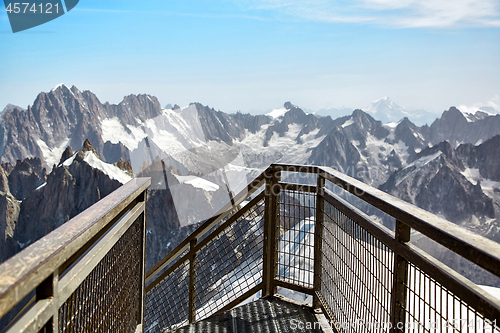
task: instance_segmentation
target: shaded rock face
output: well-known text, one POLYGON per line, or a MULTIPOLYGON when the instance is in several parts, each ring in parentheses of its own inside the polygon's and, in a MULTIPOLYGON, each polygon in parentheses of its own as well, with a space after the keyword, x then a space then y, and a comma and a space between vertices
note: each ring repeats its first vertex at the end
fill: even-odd
POLYGON ((368 135, 370 134, 379 139, 386 137, 389 133, 389 131, 383 127, 381 122, 376 120, 372 117, 366 113, 361 110, 355 110, 352 115, 351 118, 353 122, 353 125, 343 128, 343 132, 352 140, 360 141, 360 148, 365 148, 368 135))
POLYGON ((14 241, 14 236, 17 231, 17 222, 20 211, 20 205, 16 198, 8 192, 0 192, 0 262, 1 262, 18 252, 19 245, 14 241))
POLYGON ((470 167, 479 169, 480 174, 485 178, 496 181, 500 181, 500 135, 498 135, 478 146, 475 146, 471 144, 466 144, 460 145, 457 149, 457 153, 464 162, 464 163, 470 167))
MULTIPOLYGON (((34 242, 92 205, 119 187, 122 183, 110 178, 100 170, 92 167, 84 161, 85 151, 81 149, 70 166, 61 165, 53 169, 47 178, 46 185, 31 193, 21 204, 19 217, 14 238, 18 242, 26 245, 34 242)), ((84 148, 88 151, 94 149, 90 144, 84 148)))
POLYGON ((243 126, 244 128, 248 129, 251 133, 255 133, 260 130, 263 125, 267 124, 271 121, 271 117, 264 115, 255 115, 239 113, 239 112, 233 115, 232 116, 232 117, 235 121, 240 122, 243 126))
POLYGON ((436 144, 445 140, 450 142, 453 147, 457 147, 460 143, 467 143, 478 144, 500 134, 500 115, 488 116, 479 111, 474 115, 468 115, 469 120, 456 107, 451 107, 449 110, 444 112, 441 117, 435 120, 430 127, 429 134, 432 144, 436 144))
POLYGON ((309 161, 316 165, 326 165, 343 172, 347 172, 347 170, 355 168, 361 157, 358 151, 341 131, 337 129, 331 133, 316 147, 312 151, 309 161))
POLYGON ((429 136, 429 129, 426 125, 420 128, 412 123, 408 118, 404 118, 397 126, 395 130, 395 138, 394 142, 402 141, 409 147, 410 153, 410 158, 415 155, 416 150, 420 150, 427 147, 427 144, 429 136))
POLYGON ((148 191, 147 206, 147 242, 146 247, 147 257, 147 270, 152 267, 181 242, 185 239, 186 233, 179 230, 180 224, 176 212, 173 200, 169 189, 153 190, 148 191))
POLYGON ((71 147, 68 146, 64 151, 58 164, 58 165, 63 163, 63 162, 69 158, 73 155, 73 151, 72 151, 71 147))
POLYGON ((468 219, 473 215, 486 216, 492 219, 495 215, 492 199, 488 197, 483 193, 479 184, 474 185, 464 178, 456 168, 443 162, 443 165, 435 176, 429 179, 428 183, 422 187, 415 198, 415 204, 425 210, 444 214, 449 221, 461 222, 468 219))
POLYGON ((18 247, 13 239, 17 224, 18 217, 20 209, 20 202, 10 193, 7 175, 7 173, 0 165, 0 262, 15 254, 18 247))
POLYGON ((254 115, 238 113, 234 114, 227 114, 202 105, 199 103, 194 103, 197 110, 201 126, 205 137, 207 141, 225 142, 227 144, 232 145, 234 140, 243 139, 245 135, 245 130, 255 133, 260 129, 262 125, 269 123, 271 121, 271 117, 263 115, 255 116, 254 115))
MULTIPOLYGON (((479 146, 462 145, 454 151, 449 142, 443 142, 431 148, 424 149, 421 153, 417 154, 412 163, 392 174, 386 183, 380 186, 380 189, 431 212, 442 215, 450 221, 460 224, 470 221, 475 216, 486 218, 496 218, 496 203, 484 193, 479 182, 474 184, 463 175, 465 168, 476 168, 487 160, 492 159, 490 150, 485 149, 500 139, 496 137, 479 146)), ((499 164, 494 168, 498 170, 499 164)))
POLYGON ((114 144, 109 141, 108 141, 104 144, 103 149, 103 156, 105 156, 106 160, 104 160, 108 163, 115 163, 119 161, 117 160, 121 160, 130 161, 130 153, 129 151, 121 142, 117 144, 114 144))
POLYGON ((43 168, 41 160, 38 158, 29 158, 22 161, 22 162, 18 160, 16 165, 10 173, 8 177, 10 191, 15 198, 19 200, 23 200, 39 186, 45 183, 46 177, 47 177, 45 168, 43 168))
MULTIPOLYGON (((198 112, 199 120, 206 140, 224 142, 231 145, 233 141, 230 132, 235 132, 237 131, 241 133, 241 128, 237 130, 233 126, 228 120, 227 115, 222 112, 211 109, 198 103, 195 103, 195 106, 198 112)), ((236 124, 237 127, 241 127, 240 124, 236 124)))

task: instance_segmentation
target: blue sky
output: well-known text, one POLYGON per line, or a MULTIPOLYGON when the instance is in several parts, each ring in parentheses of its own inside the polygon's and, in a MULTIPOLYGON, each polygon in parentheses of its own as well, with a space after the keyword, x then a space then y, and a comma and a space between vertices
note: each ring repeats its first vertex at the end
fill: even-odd
POLYGON ((388 96, 405 108, 440 112, 451 106, 500 103, 500 2, 496 0, 375 0, 341 1, 315 0, 301 1, 291 0, 121 1, 82 0, 73 10, 57 19, 24 32, 12 34, 5 10, 0 13, 0 109, 9 102, 26 108, 40 91, 48 91, 61 82, 94 92, 102 102, 118 103, 128 94, 147 93, 157 96, 162 104, 175 103, 183 106, 196 101, 227 112, 258 112, 280 107, 286 100, 311 110, 334 106, 363 107, 379 97, 388 96))

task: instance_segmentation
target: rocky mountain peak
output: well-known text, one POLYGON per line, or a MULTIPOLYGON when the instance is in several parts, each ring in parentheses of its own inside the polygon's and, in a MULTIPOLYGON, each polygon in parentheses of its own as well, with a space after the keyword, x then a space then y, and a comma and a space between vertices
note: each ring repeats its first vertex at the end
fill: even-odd
POLYGON ((285 102, 284 105, 285 109, 287 110, 291 110, 292 108, 296 108, 295 107, 292 103, 288 101, 289 102, 285 102))
POLYGON ((0 166, 0 192, 9 192, 9 187, 7 175, 7 172, 3 169, 1 165, 0 166))
POLYGON ((451 123, 465 123, 468 121, 467 120, 463 113, 455 107, 453 106, 451 107, 450 107, 448 111, 444 111, 442 116, 441 119, 451 123))
POLYGON ((9 105, 8 103, 0 113, 0 115, 8 111, 12 111, 16 109, 23 111, 25 111, 25 109, 23 108, 9 103, 9 105))
POLYGON ((123 161, 122 159, 118 159, 120 160, 113 164, 115 165, 120 169, 124 171, 132 177, 134 177, 134 173, 130 162, 128 161, 123 161))
POLYGON ((162 108, 157 98, 147 94, 142 94, 136 95, 132 94, 125 97, 118 105, 113 105, 106 102, 105 107, 107 109, 108 117, 117 117, 124 124, 131 124, 135 126, 139 125, 136 119, 143 121, 159 116, 161 113, 162 108))
POLYGON ((352 114, 352 117, 353 121, 358 123, 364 127, 365 128, 370 128, 376 121, 372 116, 360 109, 355 109, 352 114))
POLYGON ((67 146, 62 155, 60 160, 59 164, 63 164, 62 163, 73 155, 73 152, 70 146, 67 146))
POLYGON ((94 148, 90 142, 88 138, 84 142, 82 150, 79 151, 82 153, 84 153, 88 151, 92 151, 99 159, 99 155, 98 153, 94 148))

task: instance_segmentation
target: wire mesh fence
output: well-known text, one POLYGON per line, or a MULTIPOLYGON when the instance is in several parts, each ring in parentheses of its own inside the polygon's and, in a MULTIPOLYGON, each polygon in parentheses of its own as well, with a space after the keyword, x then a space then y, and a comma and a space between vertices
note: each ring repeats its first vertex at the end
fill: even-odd
POLYGON ((392 268, 394 257, 393 252, 371 234, 329 203, 325 201, 322 242, 321 281, 321 294, 331 312, 331 316, 344 327, 344 332, 372 332, 374 325, 382 325, 390 322, 390 305, 393 275, 392 268))
POLYGON ((264 199, 263 198, 227 227, 197 252, 196 261, 196 285, 195 289, 196 301, 196 319, 205 318, 213 314, 262 282, 263 234, 263 223, 264 199))
POLYGON ((402 330, 417 332, 486 332, 491 333, 500 332, 499 323, 492 319, 486 318, 479 312, 473 308, 465 301, 449 290, 448 288, 412 263, 409 263, 408 278, 405 284, 407 292, 407 305, 403 313, 403 318, 398 319, 406 324, 401 325, 402 330))
POLYGON ((187 324, 188 320, 189 274, 189 261, 184 261, 157 285, 146 294, 145 307, 145 323, 144 332, 148 333, 165 332, 163 331, 174 329, 183 325, 187 324))
POLYGON ((141 272, 143 232, 141 218, 138 218, 120 239, 112 248, 59 309, 59 332, 134 332, 141 321, 141 293, 142 285, 141 272))
POLYGON ((264 200, 262 195, 242 208, 242 212, 237 217, 225 219, 214 227, 211 228, 211 232, 204 235, 199 242, 200 246, 185 251, 185 256, 178 256, 178 260, 172 265, 169 273, 154 283, 154 287, 146 294, 145 332, 166 332, 187 324, 189 319, 189 299, 194 298, 195 316, 196 320, 205 318, 215 313, 254 288, 262 282, 263 234, 264 200), (194 258, 194 275, 190 277, 190 258, 194 258), (194 297, 189 292, 190 281, 193 285, 194 297))
POLYGON ((276 224, 277 230, 276 234, 277 242, 276 279, 296 285, 308 288, 313 288, 314 280, 314 227, 315 205, 315 194, 296 190, 284 189, 280 192, 279 211, 279 223, 276 224))
MULTIPOLYGON (((265 201, 263 197, 254 204, 243 207, 232 222, 223 224, 206 235, 202 246, 196 246, 194 297, 195 317, 197 321, 220 312, 253 288, 261 286, 266 291, 266 280, 262 273, 264 266, 263 257, 264 253, 272 253, 274 266, 271 274, 275 285, 308 293, 312 289, 318 303, 322 306, 331 322, 339 332, 386 332, 396 325, 399 332, 500 332, 496 322, 482 313, 481 306, 487 306, 490 313, 499 313, 497 304, 487 297, 478 303, 459 297, 462 293, 461 288, 467 289, 462 279, 435 272, 444 271, 436 263, 431 270, 426 263, 426 257, 411 247, 401 232, 409 232, 410 228, 398 219, 397 223, 402 229, 395 233, 384 227, 370 217, 339 197, 328 199, 318 178, 318 186, 279 183, 279 191, 265 194, 275 196, 274 200, 265 201), (275 231, 273 241, 266 241, 263 224, 266 213, 270 216, 271 230, 275 231), (265 207, 266 202, 277 202, 276 217, 273 210, 265 207), (454 287, 449 289, 445 280, 453 281, 454 287)), ((187 306, 189 279, 184 275, 190 270, 187 259, 181 277, 183 295, 173 294, 168 297, 187 306)), ((189 309, 183 307, 182 318, 174 320, 176 324, 187 323, 189 309)), ((161 282, 156 288, 165 283, 164 289, 175 288, 175 282, 161 282)), ((155 304, 149 307, 155 312, 162 307, 155 304)), ((468 290, 469 296, 476 292, 468 290)), ((175 310, 177 306, 167 305, 175 310)), ((384 200, 384 205, 392 205, 384 200)), ((364 200, 362 192, 359 197, 364 200)))

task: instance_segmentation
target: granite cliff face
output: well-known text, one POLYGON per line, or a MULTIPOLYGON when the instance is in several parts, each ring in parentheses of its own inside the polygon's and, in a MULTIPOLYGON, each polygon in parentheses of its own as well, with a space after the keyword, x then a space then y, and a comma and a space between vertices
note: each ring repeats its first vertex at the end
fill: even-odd
POLYGON ((16 253, 19 246, 14 237, 18 231, 18 221, 20 213, 22 201, 46 180, 46 170, 42 167, 41 160, 36 158, 20 161, 14 166, 9 163, 3 163, 0 167, 0 232, 1 236, 0 243, 0 262, 16 253))

